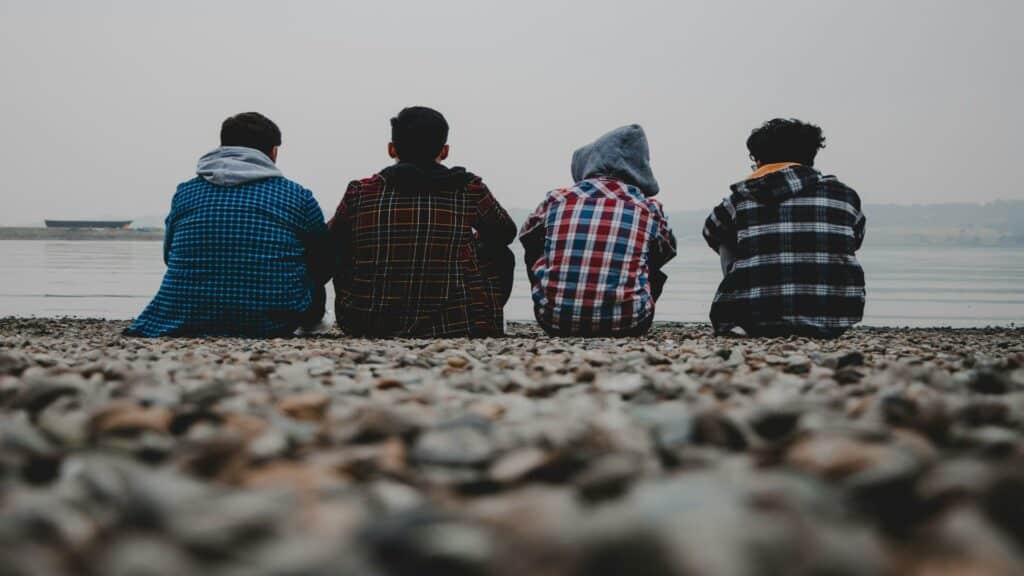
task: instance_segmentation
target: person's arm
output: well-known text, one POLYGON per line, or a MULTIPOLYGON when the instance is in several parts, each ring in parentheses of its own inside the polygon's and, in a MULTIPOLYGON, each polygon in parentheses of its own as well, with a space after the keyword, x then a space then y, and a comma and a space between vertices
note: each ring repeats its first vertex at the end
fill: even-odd
POLYGON ((724 276, 730 271, 736 259, 737 236, 735 226, 735 208, 730 198, 725 198, 712 212, 707 219, 703 231, 703 236, 709 246, 720 255, 720 259, 724 276))
POLYGON ((549 202, 547 198, 526 220, 519 235, 520 241, 524 249, 524 256, 528 277, 531 283, 536 283, 533 268, 537 261, 543 256, 546 239, 546 221, 549 202))
POLYGON ((656 221, 655 234, 650 240, 648 262, 650 282, 653 296, 655 300, 659 299, 668 277, 662 270, 665 265, 677 255, 677 242, 674 234, 669 225, 661 204, 655 200, 649 200, 648 203, 651 207, 653 215, 656 221))
POLYGON ((310 191, 306 190, 302 208, 302 225, 301 238, 306 250, 308 271, 316 284, 322 285, 331 279, 333 272, 334 257, 330 238, 322 210, 310 191))
POLYGON ((330 240, 333 250, 336 263, 346 265, 351 263, 352 251, 352 230, 355 214, 356 198, 359 192, 359 181, 353 181, 349 185, 331 220, 328 225, 330 240))
POLYGON ((722 244, 719 248, 720 263, 722 270, 723 276, 727 275, 731 270, 736 259, 732 249, 728 246, 722 244))
POLYGON ((516 224, 508 213, 499 203, 481 179, 475 178, 469 185, 470 193, 480 196, 475 217, 474 228, 478 235, 478 239, 485 244, 493 246, 508 246, 515 240, 517 231, 516 224))
POLYGON ((169 266, 170 258, 170 253, 173 240, 173 236, 176 219, 175 201, 177 197, 177 191, 172 199, 172 204, 169 213, 165 220, 165 227, 163 241, 163 259, 165 266, 169 266))
POLYGON ((866 231, 866 218, 862 212, 859 212, 854 227, 854 252, 860 249, 863 243, 866 231))

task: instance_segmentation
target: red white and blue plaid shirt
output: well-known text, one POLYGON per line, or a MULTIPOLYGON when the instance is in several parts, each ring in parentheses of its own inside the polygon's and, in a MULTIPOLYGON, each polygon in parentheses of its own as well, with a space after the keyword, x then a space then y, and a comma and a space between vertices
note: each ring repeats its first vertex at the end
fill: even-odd
POLYGON ((519 238, 526 249, 526 263, 529 270, 537 319, 546 328, 562 334, 590 335, 628 332, 652 320, 655 305, 650 274, 676 255, 675 239, 659 202, 644 195, 639 188, 614 179, 602 177, 584 180, 568 188, 554 190, 523 225, 519 238))

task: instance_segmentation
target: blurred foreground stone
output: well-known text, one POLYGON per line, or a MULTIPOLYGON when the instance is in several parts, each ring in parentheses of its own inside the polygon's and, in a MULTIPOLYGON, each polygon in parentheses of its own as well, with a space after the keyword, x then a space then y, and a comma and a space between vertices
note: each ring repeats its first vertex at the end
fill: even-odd
POLYGON ((704 325, 660 325, 646 339, 549 339, 529 325, 513 325, 510 338, 473 341, 355 341, 335 333, 293 340, 194 339, 143 340, 120 337, 124 322, 0 318, 0 575, 114 574, 119 575, 516 574, 631 575, 1008 575, 1024 573, 1024 335, 1020 329, 953 330, 857 329, 838 341, 716 338, 704 325))

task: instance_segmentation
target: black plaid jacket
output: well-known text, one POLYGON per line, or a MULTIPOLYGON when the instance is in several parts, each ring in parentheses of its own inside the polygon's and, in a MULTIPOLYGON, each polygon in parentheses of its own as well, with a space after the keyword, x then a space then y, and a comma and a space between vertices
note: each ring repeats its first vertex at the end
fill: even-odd
POLYGON ((338 325, 351 335, 377 337, 479 337, 503 334, 503 303, 501 284, 486 257, 481 258, 482 247, 506 247, 516 238, 517 226, 479 178, 459 168, 450 169, 440 165, 423 167, 398 163, 367 179, 351 182, 329 226, 339 260, 334 279, 338 325))
POLYGON ((724 332, 739 325, 752 335, 800 334, 821 337, 836 337, 862 319, 865 300, 864 274, 855 254, 863 242, 866 221, 858 194, 832 176, 826 176, 807 166, 793 165, 734 185, 731 193, 707 219, 703 233, 707 243, 717 252, 723 244, 732 251, 736 260, 721 282, 713 302, 710 316, 716 330, 724 332))

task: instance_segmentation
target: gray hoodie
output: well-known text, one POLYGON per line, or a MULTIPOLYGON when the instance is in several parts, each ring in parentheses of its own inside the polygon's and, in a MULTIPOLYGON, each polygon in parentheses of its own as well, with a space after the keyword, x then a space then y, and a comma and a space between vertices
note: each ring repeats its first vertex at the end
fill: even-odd
POLYGON ((575 151, 572 160, 572 177, 576 182, 600 176, 613 178, 638 187, 647 197, 652 197, 659 193, 659 186, 651 170, 648 142, 642 126, 634 124, 615 129, 602 136, 590 144, 575 151))
POLYGON ((212 184, 220 186, 236 186, 263 179, 278 177, 283 177, 282 173, 268 156, 262 152, 253 148, 234 146, 223 146, 203 155, 199 160, 197 168, 197 174, 212 184))

